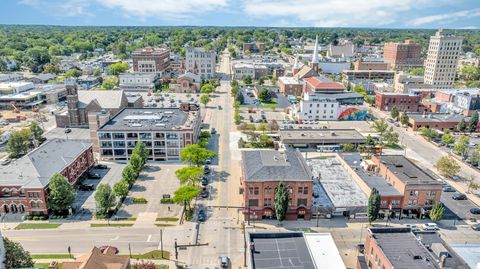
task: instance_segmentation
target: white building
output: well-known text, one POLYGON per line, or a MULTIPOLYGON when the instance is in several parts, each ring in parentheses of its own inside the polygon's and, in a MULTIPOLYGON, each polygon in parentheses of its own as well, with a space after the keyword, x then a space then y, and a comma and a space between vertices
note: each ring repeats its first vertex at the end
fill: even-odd
POLYGON ((0 83, 0 95, 9 94, 17 94, 34 89, 34 84, 31 82, 18 81, 20 82, 10 82, 0 83))
POLYGON ((319 95, 315 93, 305 93, 303 98, 298 105, 299 107, 296 110, 298 119, 305 120, 313 120, 317 121, 324 120, 337 120, 338 112, 340 104, 335 98, 331 98, 322 94, 319 95))
POLYGON ((124 73, 119 75, 119 86, 126 91, 144 91, 154 89, 155 83, 159 78, 159 73, 124 73))
POLYGON ((354 44, 350 41, 344 41, 344 42, 338 45, 331 45, 333 44, 328 45, 327 52, 327 57, 330 58, 339 58, 337 57, 344 58, 350 58, 354 56, 355 55, 354 48, 354 44))
POLYGON ((253 79, 257 79, 261 77, 266 76, 268 73, 268 68, 267 66, 262 64, 248 63, 235 63, 233 67, 234 78, 237 79, 242 79, 247 76, 249 76, 253 79))
POLYGON ((455 77, 458 58, 461 51, 462 42, 463 38, 454 36, 454 35, 443 34, 441 29, 436 32, 435 36, 431 36, 425 65, 424 83, 439 88, 452 88, 455 77))
POLYGON ((216 77, 215 67, 216 68, 216 51, 208 51, 202 48, 188 47, 186 49, 186 68, 188 72, 198 73, 202 79, 208 79, 216 77))

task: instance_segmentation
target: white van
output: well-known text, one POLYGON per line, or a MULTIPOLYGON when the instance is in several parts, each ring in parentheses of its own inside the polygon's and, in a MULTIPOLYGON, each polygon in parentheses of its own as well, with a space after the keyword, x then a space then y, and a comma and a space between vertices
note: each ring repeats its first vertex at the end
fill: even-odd
POLYGON ((439 230, 438 225, 435 223, 427 223, 422 225, 423 230, 428 231, 434 231, 439 230))

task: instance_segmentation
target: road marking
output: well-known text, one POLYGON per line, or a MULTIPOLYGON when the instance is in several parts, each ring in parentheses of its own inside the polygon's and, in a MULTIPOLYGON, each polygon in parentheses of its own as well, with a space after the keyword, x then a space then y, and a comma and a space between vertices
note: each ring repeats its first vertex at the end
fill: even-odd
POLYGON ((117 236, 111 239, 111 241, 115 241, 119 239, 119 238, 118 234, 117 236))
POLYGON ((151 233, 148 237, 146 242, 150 242, 150 241, 152 237, 151 233))

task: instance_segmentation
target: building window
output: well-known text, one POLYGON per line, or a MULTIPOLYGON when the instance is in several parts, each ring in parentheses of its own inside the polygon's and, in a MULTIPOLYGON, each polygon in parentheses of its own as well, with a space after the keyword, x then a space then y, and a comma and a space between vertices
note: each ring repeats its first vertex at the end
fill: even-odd
POLYGON ((302 207, 300 206, 306 207, 307 205, 307 199, 298 199, 297 204, 298 207, 302 207))
POLYGON ((151 133, 140 133, 140 138, 143 139, 150 139, 152 138, 151 133))
POLYGON ((125 134, 123 133, 112 133, 112 137, 115 139, 121 139, 125 138, 125 134))
POLYGON ((271 187, 267 187, 264 189, 264 193, 266 194, 270 194, 272 192, 272 188, 271 187))
POLYGON ((155 138, 164 138, 165 136, 165 134, 163 133, 155 133, 155 138))
POLYGON ((264 206, 267 207, 271 207, 272 205, 272 199, 270 198, 265 198, 264 201, 264 206))
POLYGON ((381 204, 382 206, 386 206, 387 205, 387 201, 385 200, 381 200, 381 204))
POLYGON ((400 205, 400 201, 398 200, 392 200, 391 203, 392 206, 396 206, 400 205))
POLYGON ((110 133, 99 133, 98 135, 100 139, 110 139, 111 137, 110 133))
POLYGON ((134 139, 138 138, 138 134, 136 133, 127 133, 127 138, 136 138, 134 139))
POLYGON ((248 202, 249 206, 256 206, 254 207, 258 206, 258 199, 249 199, 249 204, 248 202))
POLYGON ((165 141, 154 141, 154 146, 157 147, 164 147, 165 145, 165 141))
POLYGON ((436 194, 436 192, 434 191, 427 191, 426 194, 428 196, 435 196, 436 194))
POLYGON ((176 139, 178 138, 178 134, 176 133, 166 133, 166 138, 169 139, 176 139))
POLYGON ((408 201, 408 205, 415 206, 413 205, 417 205, 417 200, 415 199, 410 200, 408 201))
POLYGON ((298 189, 298 193, 300 194, 304 194, 307 195, 308 193, 308 187, 299 187, 298 189))
POLYGON ((419 191, 418 193, 418 191, 412 191, 414 190, 410 191, 410 196, 418 196, 419 191))

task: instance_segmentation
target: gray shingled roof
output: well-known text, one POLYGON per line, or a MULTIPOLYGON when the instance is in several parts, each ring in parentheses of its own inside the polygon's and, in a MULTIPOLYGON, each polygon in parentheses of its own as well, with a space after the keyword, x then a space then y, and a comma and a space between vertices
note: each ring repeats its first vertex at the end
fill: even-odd
POLYGON ((245 179, 245 181, 311 181, 312 177, 311 172, 302 156, 298 151, 288 150, 283 152, 272 150, 254 150, 252 151, 243 151, 242 156, 243 162, 242 162, 245 179))
POLYGON ((88 106, 91 102, 96 100, 102 108, 110 109, 111 108, 120 108, 123 97, 124 99, 124 94, 123 90, 78 90, 78 96, 80 104, 79 103, 80 108, 88 106))
POLYGON ((60 172, 73 162, 79 155, 92 146, 92 144, 78 140, 69 140, 56 138, 47 141, 38 148, 32 151, 26 155, 7 166, 0 168, 0 185, 5 186, 19 186, 31 188, 42 188, 47 186, 53 174, 60 172))

